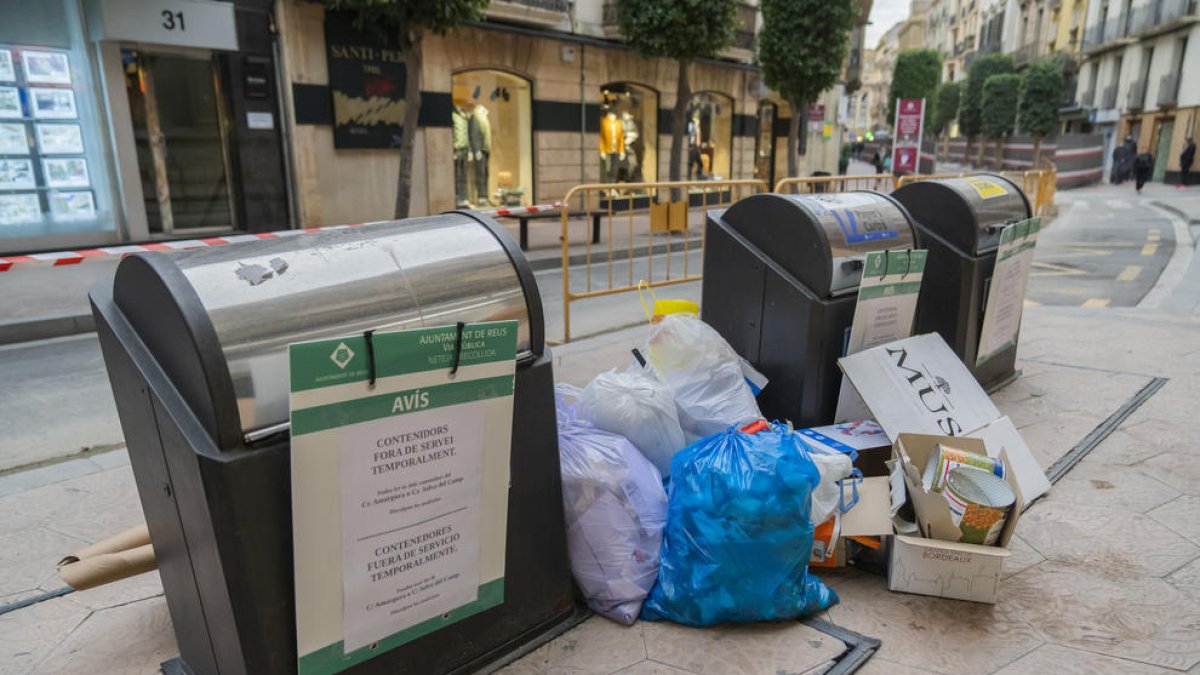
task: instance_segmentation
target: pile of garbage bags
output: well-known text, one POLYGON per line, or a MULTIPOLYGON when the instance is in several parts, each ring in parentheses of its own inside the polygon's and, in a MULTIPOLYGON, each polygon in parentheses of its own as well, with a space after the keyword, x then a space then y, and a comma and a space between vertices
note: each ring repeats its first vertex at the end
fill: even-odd
POLYGON ((718 623, 789 619, 825 609, 838 601, 835 593, 808 572, 815 516, 835 511, 841 496, 835 481, 849 473, 849 460, 817 458, 789 426, 764 422, 754 396, 766 382, 713 329, 690 315, 668 315, 652 327, 638 360, 625 371, 602 373, 581 390, 562 384, 556 389, 559 441, 569 553, 573 574, 591 609, 615 621, 631 625, 638 617, 704 627, 718 623))

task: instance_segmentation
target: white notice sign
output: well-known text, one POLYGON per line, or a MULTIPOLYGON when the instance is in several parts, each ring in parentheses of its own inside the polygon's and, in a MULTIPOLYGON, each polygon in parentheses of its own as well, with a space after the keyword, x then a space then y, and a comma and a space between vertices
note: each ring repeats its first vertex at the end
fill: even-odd
POLYGON ((981 365, 1000 352, 1016 344, 1023 310, 1024 300, 1040 225, 1040 216, 1006 226, 1002 233, 995 266, 984 311, 984 319, 977 351, 976 366, 981 365))
POLYGON ((298 675, 335 674, 503 603, 517 329, 515 320, 371 334, 289 345, 293 552, 294 559, 297 653, 298 675))
MULTIPOLYGON (((919 293, 927 257, 927 250, 916 250, 875 252, 867 254, 845 356, 910 336, 912 332, 919 293)), ((843 377, 835 417, 835 422, 860 421, 872 418, 870 413, 861 399, 843 377)))
POLYGON ((397 420, 387 418, 345 427, 341 432, 341 471, 345 650, 352 651, 477 599, 479 576, 480 475, 482 468, 482 443, 483 403, 473 402, 405 415, 397 420))

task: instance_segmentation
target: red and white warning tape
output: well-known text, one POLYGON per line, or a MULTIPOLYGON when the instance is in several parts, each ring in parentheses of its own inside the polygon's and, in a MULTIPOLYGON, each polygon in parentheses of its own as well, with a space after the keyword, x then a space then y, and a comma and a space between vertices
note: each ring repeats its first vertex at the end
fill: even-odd
MULTIPOLYGON (((225 236, 197 239, 126 245, 71 251, 50 252, 0 258, 0 273, 27 266, 69 266, 91 261, 120 257, 134 253, 150 251, 173 251, 227 245, 250 241, 279 238, 307 233, 360 227, 362 224, 354 224, 225 236)), ((500 209, 480 213, 492 217, 516 216, 558 209, 562 207, 561 203, 500 209)))

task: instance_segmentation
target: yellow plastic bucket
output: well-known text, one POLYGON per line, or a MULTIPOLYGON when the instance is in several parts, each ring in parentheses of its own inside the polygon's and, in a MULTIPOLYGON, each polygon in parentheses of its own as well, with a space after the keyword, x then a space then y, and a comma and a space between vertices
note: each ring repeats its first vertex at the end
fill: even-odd
POLYGON ((658 299, 649 285, 646 281, 640 280, 638 286, 639 297, 648 320, 653 324, 659 323, 665 316, 673 314, 689 314, 697 318, 699 314, 699 304, 693 301, 682 299, 658 299), (648 291, 653 301, 653 310, 646 302, 643 289, 648 291))

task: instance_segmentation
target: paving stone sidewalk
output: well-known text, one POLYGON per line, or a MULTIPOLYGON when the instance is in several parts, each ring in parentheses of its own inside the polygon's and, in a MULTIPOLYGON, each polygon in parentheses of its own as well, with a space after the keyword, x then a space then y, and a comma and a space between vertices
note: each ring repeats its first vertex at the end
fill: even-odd
MULTIPOLYGON (((821 618, 884 641, 881 649, 860 672, 871 673, 1200 673, 1200 450, 1196 450, 1193 415, 1200 392, 1200 321, 1127 310, 1037 307, 1026 311, 1019 354, 1023 377, 994 396, 998 406, 1012 418, 1045 468, 1052 464, 1156 377, 1168 382, 1023 515, 1006 564, 1001 600, 994 606, 887 592, 885 579, 851 569, 822 574, 842 599, 821 618)), ((823 672, 842 649, 839 642, 804 625, 792 622, 699 630, 646 621, 627 628, 595 617, 509 666, 504 673, 713 675, 823 672)), ((0 478, 0 605, 61 586, 53 570, 54 562, 73 549, 141 521, 140 509, 124 450, 0 478)), ((0 673, 118 672, 151 673, 176 651, 158 576, 152 573, 93 590, 75 593, 0 616, 0 673)), ((580 384, 601 370, 625 365, 643 333, 639 327, 555 348, 557 378, 580 384)))

